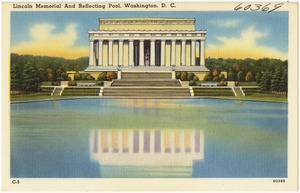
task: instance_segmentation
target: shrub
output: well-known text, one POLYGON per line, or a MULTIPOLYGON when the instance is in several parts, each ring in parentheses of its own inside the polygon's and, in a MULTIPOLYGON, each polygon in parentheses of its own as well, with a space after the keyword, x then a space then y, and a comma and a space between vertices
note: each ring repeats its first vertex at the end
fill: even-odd
POLYGON ((196 86, 196 82, 194 80, 190 80, 192 81, 189 81, 189 86, 196 86))
POLYGON ((95 78, 89 74, 88 74, 86 78, 86 80, 95 80, 95 78))
POLYGON ((114 72, 108 71, 110 72, 107 72, 106 76, 106 80, 110 81, 117 78, 117 74, 114 72))
POLYGON ((176 72, 176 79, 180 79, 181 75, 181 72, 176 72))
POLYGON ((243 71, 239 71, 237 75, 237 80, 240 82, 244 82, 245 80, 245 75, 243 71))
POLYGON ((74 80, 81 80, 81 74, 78 72, 77 71, 74 75, 74 80))
POLYGON ((87 80, 87 78, 89 74, 85 73, 82 73, 81 76, 81 80, 87 80))
POLYGON ((57 81, 64 81, 64 78, 62 77, 57 77, 57 81))
POLYGON ((198 76, 194 76, 193 81, 199 81, 199 77, 198 76))
POLYGON ((65 80, 69 80, 69 78, 70 78, 66 72, 62 72, 61 77, 65 80))
POLYGON ((205 76, 203 80, 206 81, 212 81, 213 79, 213 78, 212 74, 208 72, 205 76))
POLYGON ((70 86, 77 86, 77 82, 75 81, 69 81, 68 84, 70 86))
POLYGON ((228 85, 227 81, 221 80, 219 84, 219 86, 227 86, 228 85))
POLYGON ((97 80, 101 81, 105 81, 106 79, 106 74, 108 73, 104 72, 102 72, 98 75, 97 80))
POLYGON ((220 80, 219 76, 217 76, 213 78, 213 81, 220 81, 220 80))
POLYGON ((194 80, 193 79, 195 76, 195 74, 193 73, 188 73, 187 78, 188 81, 194 80))
POLYGON ((188 73, 186 72, 182 72, 180 78, 181 81, 186 81, 187 79, 187 77, 188 73))
POLYGON ((52 86, 60 86, 61 84, 61 82, 59 81, 53 81, 52 84, 52 86))
POLYGON ((220 75, 219 73, 219 79, 222 80, 226 80, 225 75, 221 73, 220 75))
POLYGON ((97 80, 96 85, 101 86, 105 85, 104 84, 104 82, 102 81, 98 81, 97 80))

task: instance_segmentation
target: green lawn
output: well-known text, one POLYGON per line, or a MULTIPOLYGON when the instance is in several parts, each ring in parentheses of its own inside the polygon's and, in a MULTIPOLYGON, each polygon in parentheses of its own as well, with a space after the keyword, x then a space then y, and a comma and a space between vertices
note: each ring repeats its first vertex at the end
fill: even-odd
POLYGON ((65 97, 55 97, 48 95, 43 94, 45 93, 35 93, 33 94, 29 94, 15 95, 11 95, 10 99, 12 100, 10 101, 20 101, 35 100, 48 99, 63 98, 67 98, 65 97))
POLYGON ((226 96, 217 96, 212 98, 221 98, 230 99, 247 100, 251 100, 262 101, 266 101, 283 102, 287 102, 287 96, 283 95, 269 94, 260 93, 256 93, 249 96, 244 97, 226 96))
POLYGON ((258 86, 257 82, 239 82, 239 86, 258 86))
MULTIPOLYGON (((78 93, 71 93, 77 89, 72 90, 72 92, 70 88, 70 92, 68 96, 51 96, 43 92, 31 94, 15 95, 11 95, 11 101, 19 101, 36 100, 49 99, 70 98, 76 96, 88 96, 86 95, 93 96, 98 96, 98 90, 94 92, 94 89, 88 89, 87 91, 78 93)), ((208 95, 203 95, 203 97, 208 96, 206 97, 221 98, 232 99, 245 100, 249 100, 268 101, 272 101, 287 102, 287 96, 285 95, 270 94, 260 93, 250 93, 252 94, 245 97, 225 96, 228 94, 224 92, 224 96, 220 95, 223 91, 219 90, 221 91, 216 95, 211 94, 213 93, 205 93, 208 95)))

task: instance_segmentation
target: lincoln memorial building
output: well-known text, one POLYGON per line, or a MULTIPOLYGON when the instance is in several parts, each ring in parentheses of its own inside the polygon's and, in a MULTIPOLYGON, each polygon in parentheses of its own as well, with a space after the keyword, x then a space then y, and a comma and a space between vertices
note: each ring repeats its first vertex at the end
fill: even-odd
POLYGON ((141 71, 145 72, 158 71, 165 72, 180 71, 193 72, 200 77, 209 70, 205 67, 205 42, 206 30, 195 30, 195 19, 191 18, 99 18, 99 29, 88 31, 89 37, 89 65, 84 71, 92 75, 97 72, 106 71, 118 71, 118 77, 123 72, 128 72, 141 71))

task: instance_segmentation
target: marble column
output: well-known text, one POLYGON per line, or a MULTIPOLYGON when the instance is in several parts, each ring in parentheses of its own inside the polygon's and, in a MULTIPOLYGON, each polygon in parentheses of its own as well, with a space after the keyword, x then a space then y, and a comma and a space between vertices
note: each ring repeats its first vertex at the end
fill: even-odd
POLYGON ((109 40, 108 45, 108 66, 112 66, 113 65, 112 60, 113 62, 113 40, 109 40))
POLYGON ((151 41, 150 46, 150 66, 155 66, 155 40, 149 40, 151 41))
POLYGON ((119 57, 118 62, 119 66, 123 66, 123 40, 119 40, 119 44, 118 49, 119 47, 118 52, 119 57))
POLYGON ((161 66, 165 66, 165 40, 161 40, 161 66))
POLYGON ((100 40, 98 42, 98 66, 102 66, 102 62, 103 56, 102 57, 103 51, 102 53, 103 46, 103 42, 104 41, 100 40))
POLYGON ((176 40, 172 40, 171 45, 171 65, 175 65, 175 58, 176 60, 175 56, 176 58, 175 50, 176 40))
POLYGON ((94 64, 94 44, 93 40, 90 40, 89 43, 89 66, 93 66, 94 64))
POLYGON ((133 43, 134 43, 133 40, 129 40, 129 57, 128 55, 129 59, 129 66, 133 66, 134 64, 134 55, 133 52, 134 54, 134 50, 133 43))
POLYGON ((200 43, 200 50, 201 48, 200 53, 200 66, 205 66, 205 40, 201 40, 200 43))
POLYGON ((186 64, 186 55, 185 57, 186 49, 186 41, 184 40, 182 40, 181 51, 181 65, 185 66, 186 64))
POLYGON ((140 40, 140 46, 139 57, 140 55, 139 62, 139 66, 144 66, 144 62, 145 64, 144 59, 144 40, 140 40))
POLYGON ((195 44, 195 40, 191 40, 191 66, 195 66, 195 48, 196 50, 195 44))

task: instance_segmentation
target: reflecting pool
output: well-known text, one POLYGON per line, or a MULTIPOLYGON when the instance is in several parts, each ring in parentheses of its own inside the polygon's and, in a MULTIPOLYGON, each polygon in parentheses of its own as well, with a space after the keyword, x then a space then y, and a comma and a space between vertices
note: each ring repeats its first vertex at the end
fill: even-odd
POLYGON ((11 177, 15 178, 28 177, 36 178, 40 177, 53 178, 62 177, 71 178, 144 177, 164 177, 168 178, 183 177, 281 177, 287 177, 287 103, 281 103, 209 99, 91 99, 77 99, 11 104, 11 177))

